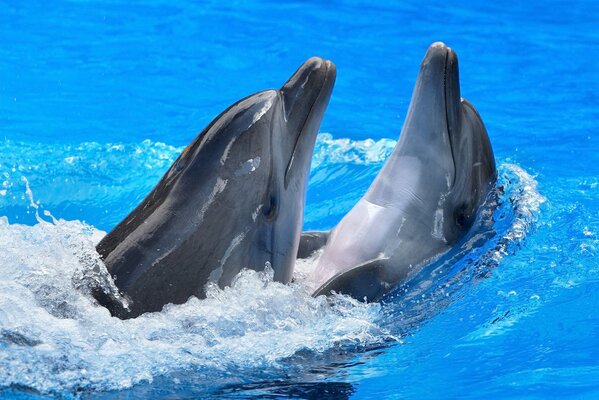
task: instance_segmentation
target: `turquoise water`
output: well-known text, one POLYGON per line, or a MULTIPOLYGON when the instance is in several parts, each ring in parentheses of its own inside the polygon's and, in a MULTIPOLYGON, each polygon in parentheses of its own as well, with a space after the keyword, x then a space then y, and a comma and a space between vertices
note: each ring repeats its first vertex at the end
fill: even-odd
POLYGON ((599 73, 599 6, 594 2, 484 2, 464 4, 406 1, 396 5, 353 2, 208 2, 201 5, 158 1, 135 4, 72 1, 59 3, 1 2, 0 12, 0 250, 0 396, 22 398, 65 397, 102 398, 276 397, 335 398, 545 398, 550 397, 595 398, 599 396, 599 146, 597 133, 599 73), (463 96, 476 106, 486 124, 498 163, 503 192, 493 226, 484 228, 484 243, 463 250, 457 263, 440 267, 410 284, 406 291, 382 304, 365 305, 340 296, 328 301, 310 298, 301 282, 311 263, 297 265, 297 285, 274 284, 267 274, 246 273, 228 290, 213 290, 205 301, 196 300, 127 322, 110 318, 107 311, 94 305, 81 287, 98 261, 93 245, 147 194, 185 145, 224 108, 244 96, 266 88, 279 87, 304 60, 316 54, 336 62, 338 79, 314 154, 304 228, 331 228, 363 194, 394 146, 404 118, 420 62, 429 44, 440 40, 457 50, 463 96))

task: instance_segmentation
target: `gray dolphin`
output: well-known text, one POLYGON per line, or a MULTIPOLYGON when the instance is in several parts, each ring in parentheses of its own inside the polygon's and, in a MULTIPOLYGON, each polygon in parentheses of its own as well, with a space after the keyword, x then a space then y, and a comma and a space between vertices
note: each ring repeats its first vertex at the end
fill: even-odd
POLYGON ((405 122, 396 147, 365 195, 331 232, 306 232, 302 238, 298 256, 304 257, 320 247, 324 247, 311 279, 316 289, 314 295, 327 294, 333 291, 344 293, 361 300, 376 301, 402 281, 437 259, 463 238, 473 223, 478 209, 484 202, 496 179, 495 160, 485 127, 478 113, 468 101, 461 99, 456 53, 442 43, 435 43, 430 46, 422 63, 405 122))
POLYGON ((267 90, 242 99, 220 114, 182 153, 147 197, 97 245, 97 250, 120 291, 129 301, 128 309, 106 293, 96 290, 93 295, 118 318, 133 318, 145 312, 159 311, 166 303, 184 303, 190 296, 205 297, 205 286, 210 280, 222 287, 230 284, 234 276, 244 267, 262 271, 269 263, 274 270, 274 280, 286 283, 290 281, 300 237, 308 174, 316 136, 336 78, 334 63, 315 57, 305 62, 280 90, 267 90))

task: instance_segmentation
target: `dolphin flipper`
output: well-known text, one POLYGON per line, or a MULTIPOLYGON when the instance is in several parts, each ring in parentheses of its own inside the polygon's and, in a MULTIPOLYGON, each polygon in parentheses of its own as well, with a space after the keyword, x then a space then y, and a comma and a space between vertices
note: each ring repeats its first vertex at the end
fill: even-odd
POLYGON ((371 302, 379 300, 393 285, 388 278, 388 265, 389 259, 379 259, 369 261, 347 271, 342 272, 336 275, 314 292, 311 296, 328 295, 333 291, 339 293, 348 295, 356 299, 371 302))
POLYGON ((330 236, 330 231, 306 231, 301 234, 297 257, 298 258, 302 259, 310 257, 314 252, 320 249, 326 245, 330 236))

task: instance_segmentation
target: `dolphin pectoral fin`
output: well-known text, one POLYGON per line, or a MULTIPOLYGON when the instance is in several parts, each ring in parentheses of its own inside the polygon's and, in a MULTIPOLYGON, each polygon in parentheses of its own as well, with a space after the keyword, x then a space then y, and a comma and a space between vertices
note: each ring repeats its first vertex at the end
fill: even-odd
POLYGON ((314 252, 320 249, 326 245, 330 236, 330 231, 306 231, 301 234, 297 257, 298 258, 302 259, 310 257, 314 252))
POLYGON ((379 300, 393 286, 386 278, 387 274, 386 272, 388 259, 374 259, 349 270, 336 275, 314 292, 311 296, 328 295, 334 292, 348 295, 356 299, 371 302, 379 300))

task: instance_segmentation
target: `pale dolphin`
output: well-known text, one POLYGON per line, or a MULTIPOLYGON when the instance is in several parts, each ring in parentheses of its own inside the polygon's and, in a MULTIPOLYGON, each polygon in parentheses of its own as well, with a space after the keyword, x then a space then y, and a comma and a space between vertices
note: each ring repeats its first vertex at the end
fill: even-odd
POLYGON ((159 311, 166 303, 184 303, 190 296, 205 297, 205 285, 211 281, 226 287, 243 267, 262 271, 269 264, 274 270, 274 280, 286 283, 290 281, 300 238, 308 175, 315 139, 336 78, 334 63, 315 57, 306 61, 281 89, 260 92, 239 101, 219 115, 182 153, 147 197, 97 245, 97 249, 120 291, 129 300, 129 308, 124 308, 116 299, 97 289, 93 296, 115 316, 128 319, 146 312, 159 311))
POLYGON ((331 232, 306 232, 302 237, 299 254, 303 257, 324 245, 322 254, 311 277, 315 290, 314 295, 327 294, 333 291, 344 293, 361 300, 375 301, 403 281, 443 255, 467 233, 496 179, 495 161, 486 130, 478 113, 470 103, 461 98, 456 53, 442 43, 435 43, 430 46, 422 63, 405 122, 396 147, 365 195, 331 232))

